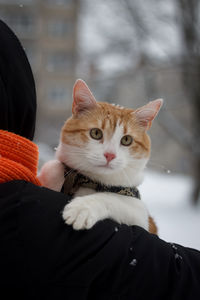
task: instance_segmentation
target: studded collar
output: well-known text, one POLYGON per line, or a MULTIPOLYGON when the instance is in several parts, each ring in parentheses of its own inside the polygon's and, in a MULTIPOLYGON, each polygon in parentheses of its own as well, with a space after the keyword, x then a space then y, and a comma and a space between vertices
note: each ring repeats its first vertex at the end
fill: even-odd
POLYGON ((122 195, 134 197, 140 199, 140 194, 137 188, 135 187, 112 186, 102 184, 96 181, 91 180, 89 177, 85 176, 77 171, 77 170, 72 169, 65 165, 65 170, 64 174, 65 180, 62 190, 65 194, 69 194, 72 195, 81 187, 83 187, 93 189, 98 192, 109 192, 116 193, 122 195))

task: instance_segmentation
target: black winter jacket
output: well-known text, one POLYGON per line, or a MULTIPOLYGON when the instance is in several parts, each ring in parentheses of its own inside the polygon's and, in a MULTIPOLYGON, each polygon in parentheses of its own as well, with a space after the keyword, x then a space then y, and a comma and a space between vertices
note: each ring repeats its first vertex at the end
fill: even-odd
POLYGON ((52 299, 83 300, 87 299, 94 300, 137 300, 146 299, 151 300, 177 299, 200 300, 200 252, 195 250, 164 242, 156 236, 150 234, 138 226, 129 227, 125 225, 120 225, 110 220, 97 223, 91 230, 79 231, 74 231, 71 226, 67 226, 62 219, 61 213, 69 198, 65 195, 22 181, 14 181, 0 184, 0 299, 30 299, 39 300, 52 299))

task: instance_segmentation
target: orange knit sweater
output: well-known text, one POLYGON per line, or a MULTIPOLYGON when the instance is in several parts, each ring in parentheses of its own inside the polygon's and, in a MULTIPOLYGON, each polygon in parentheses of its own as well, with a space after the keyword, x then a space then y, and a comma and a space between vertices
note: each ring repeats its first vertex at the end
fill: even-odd
POLYGON ((39 181, 36 176, 37 176, 37 170, 38 160, 39 154, 37 145, 25 138, 10 132, 2 130, 0 130, 0 183, 2 183, 14 180, 24 180, 30 182, 37 185, 41 185, 39 181))

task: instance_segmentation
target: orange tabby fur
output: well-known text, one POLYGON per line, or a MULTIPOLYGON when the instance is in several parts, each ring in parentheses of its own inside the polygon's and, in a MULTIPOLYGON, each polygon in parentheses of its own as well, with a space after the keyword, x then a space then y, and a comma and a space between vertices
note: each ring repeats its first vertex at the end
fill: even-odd
POLYGON ((149 218, 149 232, 153 234, 157 234, 156 235, 158 234, 158 230, 154 220, 150 215, 149 218))
POLYGON ((150 154, 150 139, 145 130, 141 127, 136 118, 134 119, 133 109, 121 108, 111 104, 98 102, 98 107, 93 109, 92 112, 87 112, 83 114, 78 116, 74 115, 66 121, 62 129, 61 139, 65 144, 80 146, 81 148, 80 140, 83 144, 87 142, 89 138, 89 134, 88 133, 91 128, 99 128, 106 131, 107 136, 112 136, 118 121, 119 124, 123 124, 124 131, 124 135, 129 134, 133 135, 134 139, 134 143, 129 147, 130 151, 134 153, 138 153, 138 158, 143 157, 148 157, 150 154), (79 142, 77 145, 77 138, 79 142))
MULTIPOLYGON (((143 127, 134 116, 133 112, 136 110, 119 107, 108 103, 98 102, 98 105, 91 111, 87 111, 82 114, 73 114, 65 123, 62 129, 61 136, 61 141, 66 144, 80 147, 84 147, 85 143, 87 143, 89 139, 89 132, 91 128, 99 128, 106 132, 106 135, 111 137, 118 123, 123 125, 124 135, 129 134, 134 137, 134 143, 129 147, 129 151, 135 155, 137 152, 137 158, 149 157, 150 153, 151 144, 150 139, 143 127)), ((149 215, 149 232, 152 233, 157 234, 157 228, 153 218, 149 215)))

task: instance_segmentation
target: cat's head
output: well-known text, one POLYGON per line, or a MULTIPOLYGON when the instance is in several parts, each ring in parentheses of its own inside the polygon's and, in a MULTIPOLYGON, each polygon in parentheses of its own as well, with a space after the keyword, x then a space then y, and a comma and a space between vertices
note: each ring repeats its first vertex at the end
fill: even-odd
POLYGON ((67 120, 62 129, 60 143, 57 152, 57 158, 70 167, 80 171, 80 172, 104 183, 113 184, 132 185, 138 185, 140 180, 141 174, 148 160, 150 153, 150 139, 146 132, 151 127, 151 123, 157 114, 162 104, 162 100, 160 99, 150 102, 146 105, 135 110, 121 107, 120 106, 107 103, 97 102, 85 82, 80 79, 75 82, 73 93, 72 117, 67 120))

